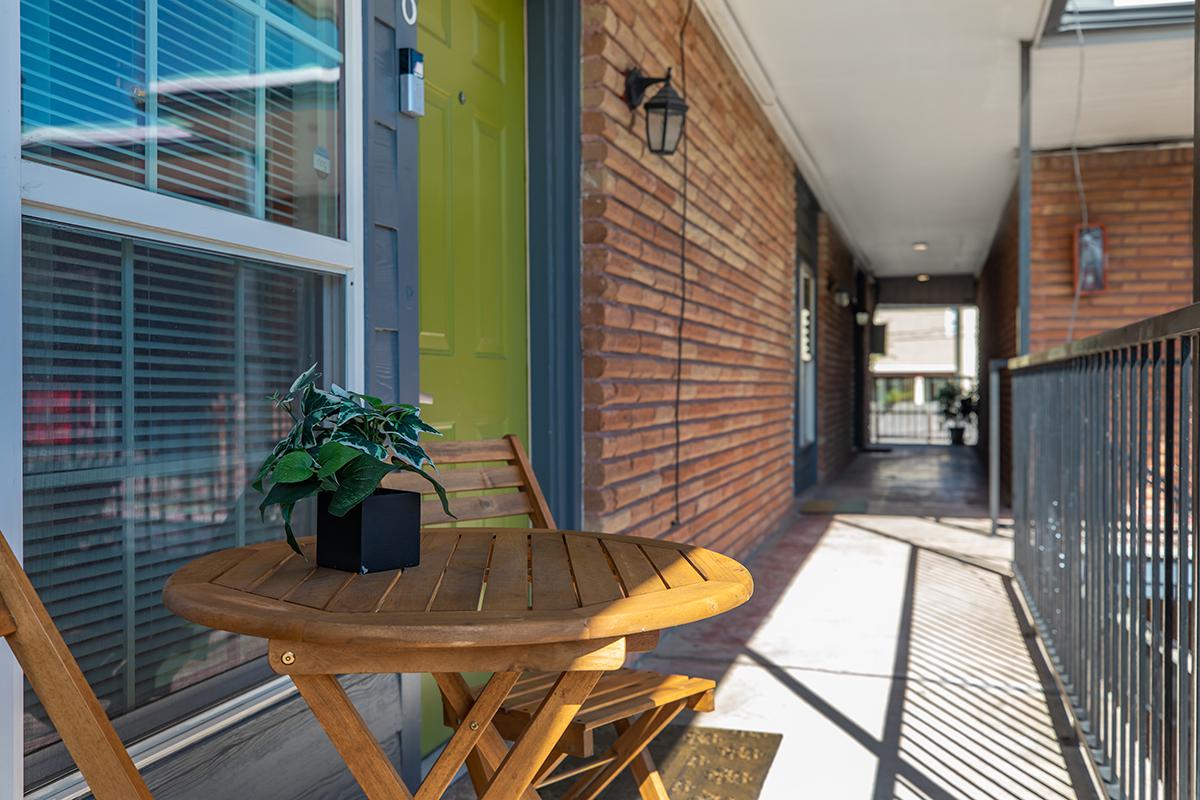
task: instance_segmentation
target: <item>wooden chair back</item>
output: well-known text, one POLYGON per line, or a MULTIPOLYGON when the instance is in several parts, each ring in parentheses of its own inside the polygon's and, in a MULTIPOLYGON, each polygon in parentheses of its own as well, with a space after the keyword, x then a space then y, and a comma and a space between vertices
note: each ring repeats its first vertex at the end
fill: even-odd
POLYGON ((0 533, 0 634, 7 642, 94 796, 98 800, 151 800, 152 796, 59 632, 4 537, 0 533))
POLYGON ((422 521, 425 526, 455 522, 492 520, 515 516, 527 516, 533 526, 539 528, 556 528, 554 520, 519 439, 511 434, 499 439, 478 441, 451 441, 435 440, 421 443, 437 467, 437 477, 446 489, 454 519, 447 516, 428 482, 410 473, 392 473, 382 480, 381 487, 418 492, 423 495, 422 521), (483 491, 487 494, 463 495, 483 491))

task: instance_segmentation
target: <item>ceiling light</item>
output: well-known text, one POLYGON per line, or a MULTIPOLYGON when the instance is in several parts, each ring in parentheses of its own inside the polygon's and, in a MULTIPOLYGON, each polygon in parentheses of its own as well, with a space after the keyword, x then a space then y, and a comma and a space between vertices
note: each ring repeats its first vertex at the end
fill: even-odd
POLYGON ((928 242, 921 241, 917 241, 912 244, 912 249, 916 252, 925 252, 929 250, 929 246, 928 242))
POLYGON ((917 275, 916 278, 917 282, 922 283, 928 282, 930 279, 930 275, 922 273, 917 275))

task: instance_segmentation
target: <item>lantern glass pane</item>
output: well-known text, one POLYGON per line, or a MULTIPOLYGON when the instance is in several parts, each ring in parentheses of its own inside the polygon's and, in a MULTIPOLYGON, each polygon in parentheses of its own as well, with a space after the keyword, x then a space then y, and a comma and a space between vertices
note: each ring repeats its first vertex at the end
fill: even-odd
POLYGON ((647 108, 646 113, 646 136, 649 149, 656 153, 662 152, 664 144, 664 136, 666 127, 665 110, 660 108, 647 108))
POLYGON ((681 137, 684 124, 686 118, 684 114, 676 112, 667 114, 663 140, 663 151, 669 154, 675 152, 681 137))

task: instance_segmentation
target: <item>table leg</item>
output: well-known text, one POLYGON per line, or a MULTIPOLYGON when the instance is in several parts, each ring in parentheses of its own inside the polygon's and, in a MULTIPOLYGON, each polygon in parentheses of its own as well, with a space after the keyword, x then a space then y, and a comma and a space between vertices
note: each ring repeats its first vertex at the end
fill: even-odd
MULTIPOLYGON (((477 793, 481 795, 508 753, 508 746, 494 726, 489 723, 476 743, 475 748, 468 760, 468 769, 477 793)), ((433 677, 438 684, 448 705, 453 713, 460 721, 465 719, 475 701, 467 681, 458 673, 435 673, 433 677)), ((537 792, 530 787, 520 796, 525 800, 540 800, 537 792)))
MULTIPOLYGON (((638 787, 642 800, 670 800, 660 773, 657 766, 647 749, 643 748, 631 762, 629 766, 630 773, 638 787)), ((622 734, 632 726, 628 720, 619 720, 613 724, 618 734, 622 734)))
POLYGON ((416 800, 434 800, 441 797, 463 763, 481 739, 490 731, 495 732, 491 725, 491 720, 520 676, 520 672, 500 672, 494 674, 480 694, 464 715, 457 714, 460 724, 416 793, 416 800))
POLYGON ((412 796, 401 780, 397 772, 334 675, 292 675, 292 680, 369 800, 412 800, 412 796))
POLYGON ((602 675, 600 671, 563 672, 533 716, 529 724, 507 753, 480 800, 515 800, 525 792, 602 675))

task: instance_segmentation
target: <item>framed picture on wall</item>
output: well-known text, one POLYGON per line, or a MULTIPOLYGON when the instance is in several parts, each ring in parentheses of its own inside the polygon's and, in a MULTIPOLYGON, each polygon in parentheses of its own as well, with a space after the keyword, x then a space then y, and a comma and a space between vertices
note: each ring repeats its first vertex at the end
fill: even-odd
POLYGON ((1107 255, 1105 226, 1101 224, 1084 226, 1078 223, 1075 227, 1074 252, 1074 283, 1082 295, 1092 294, 1104 290, 1106 286, 1107 255))

